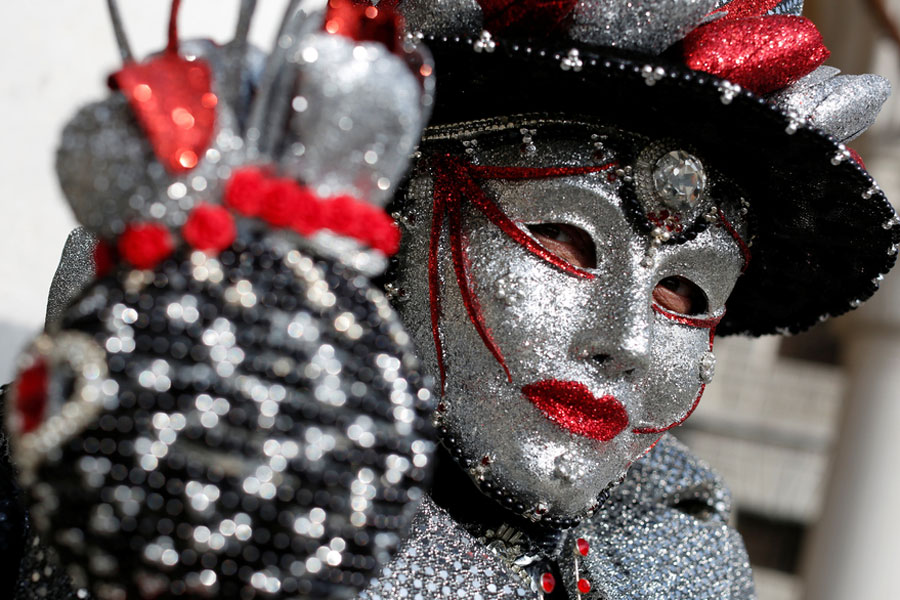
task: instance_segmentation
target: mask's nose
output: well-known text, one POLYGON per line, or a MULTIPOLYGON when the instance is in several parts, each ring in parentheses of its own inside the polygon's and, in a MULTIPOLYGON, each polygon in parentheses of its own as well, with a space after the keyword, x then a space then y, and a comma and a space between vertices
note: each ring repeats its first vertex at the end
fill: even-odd
POLYGON ((647 285, 639 281, 631 281, 626 285, 618 284, 616 293, 610 293, 608 289, 602 293, 602 299, 592 303, 586 312, 580 333, 575 336, 572 351, 579 360, 591 362, 599 371, 608 376, 623 374, 640 374, 648 368, 650 359, 652 311, 651 306, 651 294, 647 285))

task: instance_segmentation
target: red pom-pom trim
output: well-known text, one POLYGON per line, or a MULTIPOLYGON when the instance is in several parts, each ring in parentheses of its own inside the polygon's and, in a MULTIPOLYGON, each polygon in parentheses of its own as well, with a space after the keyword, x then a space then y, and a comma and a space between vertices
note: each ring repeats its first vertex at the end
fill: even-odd
POLYGON ((299 185, 291 179, 274 179, 266 183, 261 212, 261 217, 270 225, 277 228, 286 228, 292 225, 306 213, 317 212, 318 208, 318 200, 314 193, 307 188, 299 185))
POLYGON ((388 255, 394 254, 399 247, 400 232, 393 220, 381 209, 346 195, 322 199, 309 188, 290 179, 269 177, 257 167, 236 171, 225 187, 225 204, 246 216, 258 216, 274 228, 290 228, 302 235, 309 236, 326 229, 338 234, 354 238, 388 255))
POLYGON ((235 172, 228 181, 224 191, 224 204, 240 214, 249 217, 255 217, 260 214, 265 192, 266 175, 260 168, 248 167, 235 172))
POLYGON ((200 204, 192 210, 182 230, 182 237, 194 248, 205 252, 214 253, 220 252, 232 244, 236 236, 236 230, 233 217, 224 207, 206 204, 200 204))
POLYGON ((155 223, 133 223, 128 225, 118 241, 118 249, 121 256, 129 263, 139 269, 151 269, 171 254, 174 248, 173 238, 166 227, 155 223))

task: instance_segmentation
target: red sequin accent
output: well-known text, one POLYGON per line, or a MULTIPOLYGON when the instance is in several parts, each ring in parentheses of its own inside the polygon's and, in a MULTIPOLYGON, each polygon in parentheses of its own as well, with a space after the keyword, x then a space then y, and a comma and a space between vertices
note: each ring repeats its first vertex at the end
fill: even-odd
POLYGON ((236 230, 233 217, 224 207, 206 204, 200 204, 192 210, 182 230, 182 236, 193 248, 213 253, 220 252, 232 244, 236 236, 236 230))
POLYGON ((722 18, 730 20, 740 18, 766 15, 771 10, 777 6, 782 0, 733 0, 726 5, 712 12, 711 14, 726 13, 722 18))
POLYGON ((496 35, 502 33, 508 36, 537 35, 543 38, 551 33, 565 31, 569 24, 573 8, 577 4, 577 0, 477 0, 483 11, 485 29, 496 35))
POLYGON ((199 157, 208 147, 214 131, 217 100, 211 90, 211 69, 202 59, 188 61, 178 55, 177 30, 177 14, 181 3, 177 0, 172 3, 168 46, 163 54, 144 63, 129 63, 111 77, 128 101, 161 163, 172 173, 181 173, 192 170, 199 162, 199 157))
POLYGON ((764 94, 787 87, 822 64, 831 54, 824 45, 822 37, 812 22, 803 17, 783 15, 718 20, 696 28, 685 37, 683 43, 683 57, 690 68, 706 72, 739 84, 758 94, 764 94))
POLYGON ((862 158, 857 151, 853 149, 848 147, 847 150, 850 154, 853 159, 864 169, 866 169, 866 166, 862 158))
MULTIPOLYGON (((684 416, 672 423, 666 426, 657 428, 652 427, 638 428, 633 429, 631 433, 642 434, 659 434, 667 431, 682 424, 689 418, 699 405, 703 394, 705 390, 706 384, 701 384, 699 391, 692 405, 684 416)), ((709 333, 709 339, 708 346, 710 351, 712 350, 715 336, 715 328, 711 327, 709 333)), ((657 440, 654 445, 659 441, 657 440)))
POLYGON ((548 572, 541 575, 540 583, 542 590, 546 593, 552 593, 555 588, 556 583, 553 574, 548 572))
POLYGON ((590 547, 588 542, 582 538, 578 538, 576 541, 576 548, 579 553, 583 556, 587 556, 589 552, 590 547))
POLYGON ((95 277, 100 278, 104 277, 111 272, 114 262, 113 250, 106 242, 101 240, 97 244, 93 250, 92 255, 94 266, 94 271, 95 277))
POLYGON ((448 219, 450 243, 453 266, 463 303, 470 319, 483 342, 488 349, 501 366, 506 374, 508 381, 512 383, 512 377, 499 348, 494 340, 490 331, 486 326, 480 308, 480 304, 469 286, 469 262, 462 240, 461 208, 457 203, 449 206, 448 219))
POLYGON ((330 34, 345 36, 356 41, 371 41, 380 42, 393 52, 397 52, 400 46, 400 35, 404 28, 402 16, 382 1, 377 7, 367 3, 356 3, 351 0, 329 0, 323 26, 324 30, 330 34))
POLYGON ((121 257, 138 269, 152 269, 160 262, 170 255, 174 248, 174 243, 172 237, 167 228, 159 224, 153 223, 133 223, 126 226, 125 230, 118 240, 118 250, 121 257))
POLYGON ((718 216, 722 225, 737 243, 742 253, 743 261, 741 272, 744 273, 749 266, 752 256, 749 247, 731 223, 727 219, 723 211, 719 210, 718 216))
POLYGON ((628 416, 622 404, 614 396, 606 395, 598 398, 592 394, 583 383, 571 381, 545 380, 523 386, 522 393, 549 419, 557 423, 570 432, 604 442, 611 440, 628 426, 628 416))
POLYGON ((695 318, 671 312, 653 302, 652 307, 654 311, 669 319, 688 326, 700 328, 715 328, 721 320, 723 315, 711 318, 695 318))
POLYGON ((470 289, 470 282, 462 237, 462 204, 468 201, 482 212, 487 219, 518 244, 539 258, 572 275, 593 280, 594 274, 573 265, 547 250, 516 225, 478 185, 477 179, 496 179, 517 180, 582 175, 610 170, 616 163, 585 167, 552 167, 532 168, 477 166, 450 154, 431 157, 435 176, 433 195, 433 211, 428 264, 431 326, 437 355, 442 394, 445 388, 445 369, 439 328, 440 306, 439 248, 444 221, 448 223, 451 252, 456 278, 468 316, 488 349, 503 369, 511 382, 511 376, 501 351, 494 341, 483 319, 478 299, 470 289))
POLYGON ((28 433, 34 430, 43 422, 48 401, 47 390, 48 368, 43 360, 37 359, 34 364, 21 373, 16 384, 16 410, 21 419, 21 433, 28 433))
POLYGON ((589 593, 591 589, 591 585, 589 581, 583 578, 578 580, 577 587, 579 592, 583 594, 589 593))

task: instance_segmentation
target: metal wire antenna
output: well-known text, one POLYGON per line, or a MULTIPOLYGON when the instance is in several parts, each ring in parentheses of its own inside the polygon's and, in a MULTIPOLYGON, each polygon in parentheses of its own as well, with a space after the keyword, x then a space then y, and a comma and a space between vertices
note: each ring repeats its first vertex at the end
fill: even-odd
POLYGON ((107 0, 108 10, 116 40, 123 62, 132 62, 133 56, 123 25, 116 0, 107 0))
POLYGON ((309 17, 304 11, 297 8, 301 0, 290 0, 268 59, 251 108, 245 135, 249 157, 265 155, 273 149, 276 144, 265 127, 279 121, 279 117, 283 117, 287 108, 286 99, 278 97, 277 89, 284 85, 282 74, 286 55, 294 45, 300 26, 309 17), (286 105, 280 107, 273 105, 280 100, 286 105))
POLYGON ((224 99, 227 105, 237 109, 238 103, 240 97, 244 71, 247 66, 246 54, 248 47, 248 37, 252 19, 258 0, 241 0, 239 14, 234 36, 232 40, 228 45, 226 50, 228 57, 228 69, 224 76, 225 80, 221 88, 224 99))

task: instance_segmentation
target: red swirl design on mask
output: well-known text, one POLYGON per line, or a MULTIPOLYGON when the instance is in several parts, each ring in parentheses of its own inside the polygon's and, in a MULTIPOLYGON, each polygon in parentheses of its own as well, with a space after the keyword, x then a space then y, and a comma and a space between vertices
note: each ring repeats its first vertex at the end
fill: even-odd
MULTIPOLYGON (((690 417, 699 405, 700 401, 705 390, 706 384, 701 384, 699 391, 692 405, 684 415, 673 423, 660 427, 645 427, 632 429, 632 433, 639 434, 661 434, 682 424, 690 417)), ((713 348, 715 333, 715 327, 710 327, 708 347, 711 352, 713 348)))
POLYGON ((610 441, 628 426, 628 415, 623 405, 613 395, 605 395, 599 398, 593 395, 583 383, 571 381, 545 380, 523 386, 522 393, 549 419, 570 432, 603 442, 610 441))
POLYGON ((501 351, 484 320, 478 299, 470 287, 469 266, 462 234, 462 211, 464 202, 470 202, 493 224, 526 250, 544 261, 573 276, 592 280, 596 275, 571 264, 543 247, 511 220, 483 190, 476 180, 493 179, 520 180, 582 175, 606 171, 618 164, 613 162, 602 165, 581 167, 541 167, 537 168, 476 166, 457 156, 448 154, 431 156, 431 166, 434 173, 433 208, 428 257, 428 271, 431 325, 443 395, 446 377, 443 350, 439 327, 441 308, 439 263, 440 241, 445 222, 447 223, 452 260, 455 276, 467 314, 486 347, 504 371, 510 383, 512 378, 501 351))

